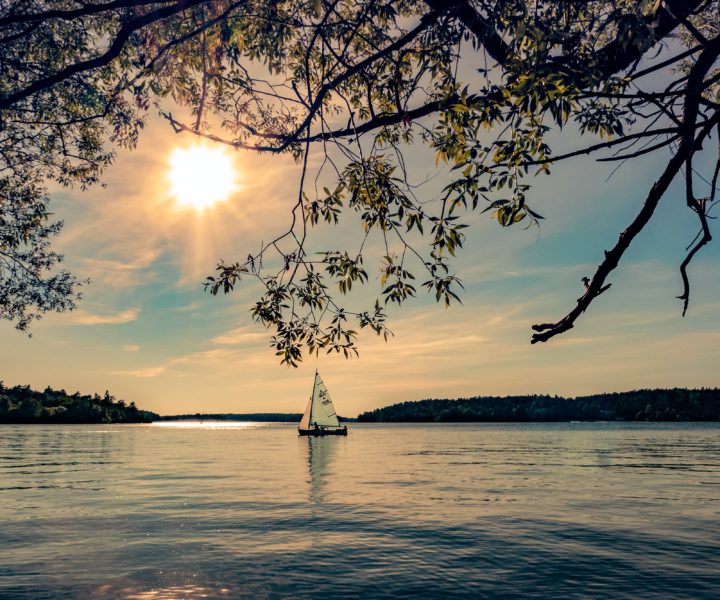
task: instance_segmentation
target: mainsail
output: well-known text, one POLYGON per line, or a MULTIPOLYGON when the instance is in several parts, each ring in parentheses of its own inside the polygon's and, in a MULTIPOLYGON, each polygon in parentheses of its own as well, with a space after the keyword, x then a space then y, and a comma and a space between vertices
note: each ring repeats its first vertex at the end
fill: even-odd
POLYGON ((314 428, 317 423, 317 427, 339 427, 339 422, 327 388, 317 372, 316 371, 312 395, 299 425, 299 429, 306 430, 314 428))

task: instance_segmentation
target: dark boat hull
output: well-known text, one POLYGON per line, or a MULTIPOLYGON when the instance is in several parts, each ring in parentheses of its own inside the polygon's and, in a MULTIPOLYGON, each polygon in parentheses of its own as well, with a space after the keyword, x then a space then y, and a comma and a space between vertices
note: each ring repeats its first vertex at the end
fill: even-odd
POLYGON ((347 429, 345 426, 344 428, 334 429, 309 429, 311 430, 298 429, 299 436, 312 436, 316 437, 332 435, 347 436, 347 429))

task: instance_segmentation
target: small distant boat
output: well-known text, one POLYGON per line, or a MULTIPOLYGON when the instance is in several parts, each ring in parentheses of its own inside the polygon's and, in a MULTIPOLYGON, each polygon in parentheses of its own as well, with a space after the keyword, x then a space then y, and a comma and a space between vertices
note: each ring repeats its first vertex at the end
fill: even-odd
POLYGON ((341 427, 328 391, 318 372, 316 371, 312 394, 304 414, 299 424, 298 429, 299 435, 304 436, 347 435, 347 426, 341 427))

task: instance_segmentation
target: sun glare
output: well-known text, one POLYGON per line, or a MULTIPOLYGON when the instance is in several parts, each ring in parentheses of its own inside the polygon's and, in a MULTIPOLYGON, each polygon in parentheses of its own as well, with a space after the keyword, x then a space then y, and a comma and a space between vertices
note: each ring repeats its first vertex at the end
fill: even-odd
POLYGON ((210 207, 226 199, 237 189, 236 176, 232 158, 223 147, 210 147, 203 145, 198 145, 188 148, 176 148, 170 156, 170 167, 169 178, 171 186, 171 192, 180 207, 194 208, 199 211, 210 207))

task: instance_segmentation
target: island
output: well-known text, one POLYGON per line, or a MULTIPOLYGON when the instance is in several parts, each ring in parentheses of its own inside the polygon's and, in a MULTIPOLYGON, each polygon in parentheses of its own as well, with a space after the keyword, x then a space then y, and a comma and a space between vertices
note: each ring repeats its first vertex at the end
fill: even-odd
POLYGON ((363 422, 538 422, 581 421, 720 421, 720 389, 697 389, 675 388, 671 389, 646 389, 624 392, 608 393, 570 398, 546 395, 507 396, 503 397, 484 396, 456 399, 430 399, 399 403, 360 414, 357 420, 363 422))
POLYGON ((52 424, 127 423, 148 423, 158 419, 157 414, 137 408, 134 402, 127 403, 123 400, 119 400, 106 391, 104 395, 82 395, 78 392, 69 395, 64 389, 56 390, 48 387, 42 392, 36 391, 25 385, 7 387, 0 381, 0 424, 52 424))

